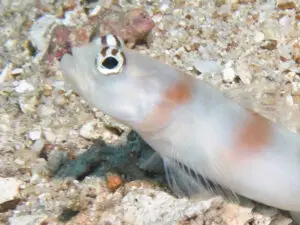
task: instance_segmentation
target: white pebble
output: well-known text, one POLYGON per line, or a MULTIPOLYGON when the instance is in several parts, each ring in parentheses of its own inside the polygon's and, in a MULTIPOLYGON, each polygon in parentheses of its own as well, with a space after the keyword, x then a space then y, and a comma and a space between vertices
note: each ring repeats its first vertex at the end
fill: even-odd
POLYGON ((236 69, 239 77, 244 84, 250 84, 252 80, 252 75, 249 67, 247 63, 243 62, 238 62, 240 63, 237 63, 236 69))
POLYGON ((0 74, 0 83, 4 82, 9 76, 11 73, 12 68, 12 64, 11 63, 5 66, 5 67, 0 74))
POLYGON ((62 106, 66 104, 66 102, 67 102, 65 97, 62 95, 57 95, 59 96, 55 97, 54 102, 54 104, 58 106, 62 106))
POLYGON ((15 69, 10 73, 13 75, 17 75, 22 74, 24 70, 21 68, 17 68, 15 69))
POLYGON ((16 45, 17 41, 16 40, 8 39, 4 44, 5 47, 9 50, 13 49, 16 45))
POLYGON ((45 129, 43 132, 43 134, 47 141, 51 143, 54 143, 56 139, 56 135, 53 133, 51 129, 45 129))
POLYGON ((47 215, 41 214, 33 214, 29 215, 19 215, 21 216, 14 215, 14 216, 9 218, 9 224, 12 225, 27 225, 31 224, 34 225, 43 224, 43 222, 47 217, 47 215))
POLYGON ((33 91, 35 89, 33 85, 29 83, 25 80, 19 80, 21 81, 17 82, 17 86, 15 87, 15 91, 19 93, 23 93, 33 91))
POLYGON ((68 11, 65 12, 65 16, 64 17, 61 21, 64 25, 69 26, 75 26, 79 24, 83 24, 87 22, 88 20, 88 19, 87 15, 83 12, 82 8, 75 8, 74 10, 68 11))
POLYGON ((48 46, 47 41, 48 43, 47 33, 53 24, 57 24, 60 22, 59 21, 55 16, 51 15, 45 15, 36 20, 35 22, 30 29, 29 34, 29 39, 34 46, 40 51, 43 52, 47 49, 48 46))
POLYGON ((102 7, 101 5, 97 5, 89 14, 90 17, 95 16, 97 16, 99 13, 102 7))
POLYGON ((34 141, 40 139, 41 137, 41 131, 37 130, 32 130, 34 131, 30 131, 28 135, 30 139, 34 141))
POLYGON ((292 48, 293 50, 292 44, 283 44, 285 45, 281 45, 278 47, 278 51, 280 55, 281 56, 287 59, 291 59, 292 57, 292 48))
POLYGON ((257 43, 258 43, 262 42, 265 38, 265 37, 264 33, 259 31, 255 31, 254 41, 257 43))
POLYGON ((202 73, 217 73, 222 71, 222 67, 217 61, 209 60, 195 60, 193 63, 193 65, 197 71, 201 72, 202 73))
POLYGON ((96 122, 94 121, 90 121, 88 122, 81 127, 79 132, 80 136, 81 136, 87 139, 95 139, 99 137, 99 134, 96 133, 96 122))
POLYGON ((25 163, 25 161, 19 158, 18 158, 14 160, 15 163, 19 165, 24 165, 25 163))
POLYGON ((56 111, 53 109, 51 105, 47 106, 48 105, 39 105, 37 111, 38 115, 41 117, 48 117, 52 115, 53 113, 54 115, 56 111))
POLYGON ((162 15, 161 14, 157 14, 153 16, 152 19, 155 23, 158 23, 162 21, 163 19, 162 15))
POLYGON ((166 12, 169 8, 169 5, 167 4, 162 4, 160 7, 160 11, 162 12, 166 12))
POLYGON ((235 72, 233 68, 229 67, 230 68, 226 68, 223 70, 223 74, 222 72, 224 82, 230 83, 228 82, 233 82, 235 77, 235 72))
POLYGON ((11 177, 12 178, 4 178, 0 177, 0 204, 5 202, 8 201, 12 200, 18 195, 19 191, 19 187, 21 183, 20 181, 15 178, 11 177))
POLYGON ((36 96, 34 96, 29 98, 22 96, 20 96, 18 101, 19 105, 20 108, 23 113, 28 113, 37 111, 36 110, 36 106, 38 102, 38 100, 36 96))

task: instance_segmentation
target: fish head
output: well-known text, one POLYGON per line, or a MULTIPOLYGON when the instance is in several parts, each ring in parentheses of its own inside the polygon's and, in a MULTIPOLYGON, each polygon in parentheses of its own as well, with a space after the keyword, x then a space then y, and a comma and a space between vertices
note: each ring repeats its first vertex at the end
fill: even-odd
POLYGON ((150 57, 126 48, 120 38, 111 34, 109 34, 96 39, 85 45, 72 48, 72 54, 65 54, 60 62, 60 66, 65 78, 66 82, 71 85, 71 88, 92 105, 107 114, 124 123, 133 127, 138 125, 153 109, 161 100, 161 96, 169 81, 171 83, 176 72, 170 67, 150 57))

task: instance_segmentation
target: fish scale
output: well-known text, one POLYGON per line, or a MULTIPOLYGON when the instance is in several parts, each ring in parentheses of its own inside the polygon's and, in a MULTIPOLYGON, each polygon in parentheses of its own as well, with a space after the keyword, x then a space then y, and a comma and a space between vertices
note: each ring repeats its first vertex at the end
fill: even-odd
POLYGON ((61 68, 66 79, 72 86, 72 88, 92 105, 118 120, 131 127, 163 158, 170 187, 177 193, 189 193, 190 198, 208 190, 215 192, 214 183, 218 190, 225 190, 280 209, 290 211, 294 218, 299 224, 300 202, 300 179, 297 175, 300 171, 300 136, 283 127, 268 120, 226 97, 214 87, 202 81, 193 78, 170 66, 150 57, 126 48, 121 40, 115 36, 110 34, 93 40, 90 44, 72 48, 72 55, 66 53, 61 60, 61 68))

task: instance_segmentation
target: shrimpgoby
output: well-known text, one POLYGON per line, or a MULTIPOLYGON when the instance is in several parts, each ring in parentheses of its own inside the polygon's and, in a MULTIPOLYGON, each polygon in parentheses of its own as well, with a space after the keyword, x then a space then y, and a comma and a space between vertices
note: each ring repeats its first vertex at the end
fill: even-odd
POLYGON ((260 115, 242 106, 225 96, 213 86, 189 76, 174 68, 150 57, 126 48, 118 37, 110 34, 96 39, 86 45, 72 48, 72 54, 63 55, 60 65, 66 79, 75 91, 91 104, 109 115, 133 128, 164 160, 168 180, 171 188, 179 194, 183 193, 192 196, 202 191, 204 186, 218 185, 237 194, 262 203, 291 212, 294 218, 299 222, 300 215, 300 164, 300 136, 284 127, 278 124, 273 123, 260 115))

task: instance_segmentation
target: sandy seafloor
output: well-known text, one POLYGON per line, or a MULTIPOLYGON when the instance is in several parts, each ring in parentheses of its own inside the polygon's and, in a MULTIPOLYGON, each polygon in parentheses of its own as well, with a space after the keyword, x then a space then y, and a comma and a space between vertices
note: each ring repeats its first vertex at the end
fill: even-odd
MULTIPOLYGON (((49 35, 34 42, 29 34, 31 26, 37 19, 49 14, 62 18, 66 12, 79 11, 78 18, 70 16, 66 20, 76 26, 76 21, 82 22, 89 12, 83 9, 89 8, 91 12, 95 7, 104 6, 110 7, 111 1, 81 1, 41 0, 38 6, 34 0, 0 0, 0 187, 0 224, 23 225, 69 224, 142 225, 197 224, 280 225, 290 224, 291 220, 286 213, 255 203, 249 203, 240 206, 226 201, 219 197, 203 201, 193 201, 175 198, 167 188, 159 162, 151 168, 145 169, 145 163, 152 153, 151 149, 126 127, 91 107, 77 95, 69 91, 64 91, 64 83, 62 75, 58 69, 54 74, 48 75, 47 65, 41 61, 43 53, 47 46, 49 35)), ((295 132, 299 131, 300 75, 300 0, 274 1, 252 0, 180 1, 123 0, 119 2, 124 10, 142 6, 153 18, 155 25, 148 39, 148 47, 139 44, 135 50, 159 59, 215 86, 243 104, 251 107, 273 120, 283 123, 295 132)))

